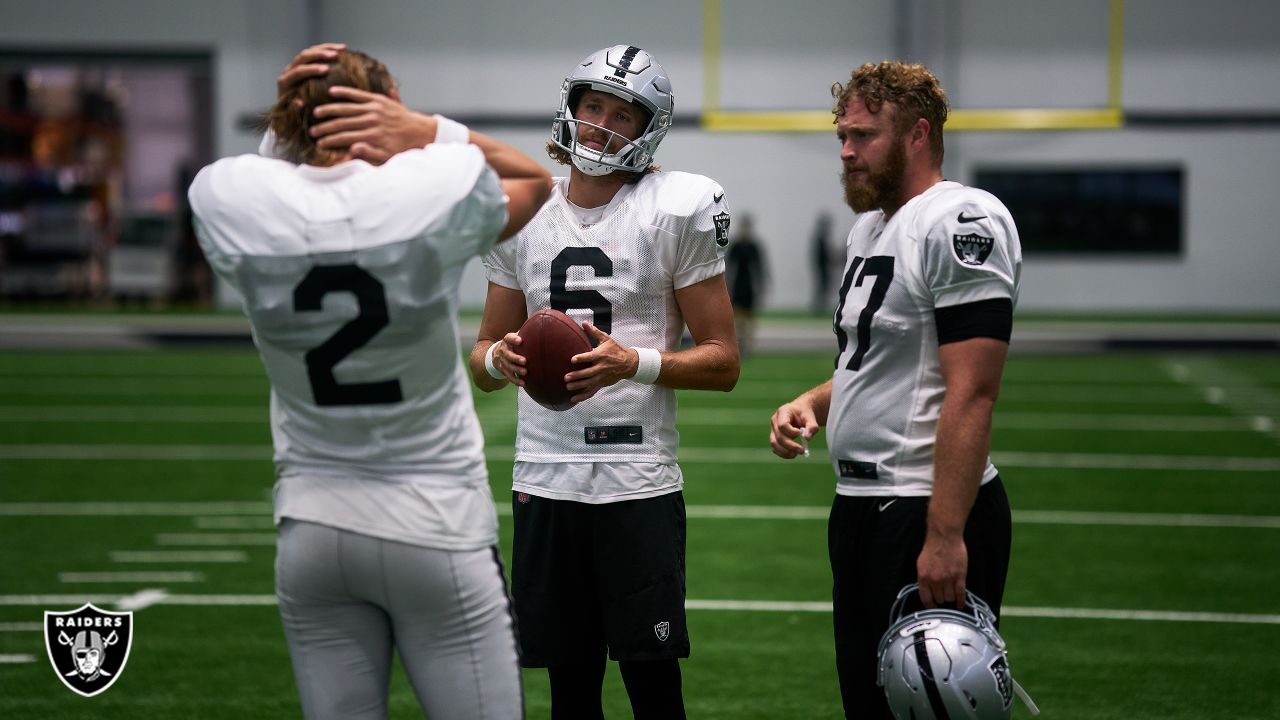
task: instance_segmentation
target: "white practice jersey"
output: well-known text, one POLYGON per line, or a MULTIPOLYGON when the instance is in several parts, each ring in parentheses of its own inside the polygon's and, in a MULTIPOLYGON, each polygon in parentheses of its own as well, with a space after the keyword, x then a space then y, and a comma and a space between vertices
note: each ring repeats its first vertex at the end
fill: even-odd
POLYGON ((506 197, 478 147, 465 144, 434 144, 397 155, 379 168, 358 159, 325 169, 251 155, 222 159, 199 172, 189 191, 199 241, 214 270, 240 292, 271 386, 270 412, 277 471, 276 518, 293 517, 396 541, 454 550, 475 549, 496 543, 496 516, 487 481, 483 442, 457 340, 458 285, 465 262, 491 248, 506 221, 506 197))
MULTIPOLYGON (((626 346, 672 351, 678 349, 684 325, 673 291, 724 273, 729 216, 722 188, 707 177, 679 172, 655 172, 644 176, 635 186, 624 186, 610 204, 584 223, 584 211, 571 205, 566 196, 567 178, 558 178, 549 201, 515 239, 491 251, 484 260, 489 281, 524 293, 528 313, 554 307, 578 321, 589 321, 626 346)), ((676 399, 673 389, 623 380, 564 412, 545 410, 520 389, 516 460, 521 463, 639 463, 675 466, 677 456, 676 399)), ((550 497, 571 497, 588 501, 641 497, 669 473, 656 472, 633 488, 597 477, 588 488, 555 486, 562 473, 546 472, 531 480, 517 477, 516 489, 550 497)))
MULTIPOLYGON (((932 494, 934 443, 945 389, 939 363, 935 309, 994 299, 1009 299, 1016 304, 1022 261, 1019 239, 1012 217, 999 199, 984 191, 944 180, 906 203, 886 224, 881 210, 860 215, 847 240, 847 257, 835 319, 838 349, 828 424, 828 441, 839 494, 873 496, 923 496, 932 494)), ((989 482, 997 473, 989 458, 981 482, 989 482)))

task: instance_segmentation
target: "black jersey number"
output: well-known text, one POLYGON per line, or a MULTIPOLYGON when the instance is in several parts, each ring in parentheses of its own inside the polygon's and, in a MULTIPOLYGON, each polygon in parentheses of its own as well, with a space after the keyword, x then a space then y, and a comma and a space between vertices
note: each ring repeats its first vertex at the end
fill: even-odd
POLYGON ((568 247, 561 251, 551 263, 550 276, 550 307, 566 313, 571 309, 590 309, 593 314, 592 324, 607 334, 611 333, 612 304, 596 290, 567 290, 566 285, 569 268, 577 266, 592 267, 596 277, 610 277, 613 273, 613 262, 599 247, 568 247))
POLYGON ((855 257, 843 279, 840 291, 840 301, 834 317, 834 327, 838 340, 838 352, 834 363, 839 367, 839 358, 846 350, 848 338, 841 325, 848 293, 851 286, 862 287, 867 276, 874 276, 874 281, 866 304, 861 311, 856 328, 857 347, 845 367, 849 370, 859 370, 869 348, 871 323, 875 314, 881 307, 893 278, 894 268, 894 258, 890 256, 877 256, 869 258, 855 257))
POLYGON ((398 379, 358 383, 338 383, 334 375, 334 367, 346 357, 366 344, 390 323, 384 287, 377 278, 353 264, 315 266, 293 291, 294 312, 310 312, 322 310, 322 297, 333 292, 350 292, 356 297, 359 313, 325 341, 304 355, 315 402, 320 406, 337 406, 391 404, 403 401, 402 390, 398 379))

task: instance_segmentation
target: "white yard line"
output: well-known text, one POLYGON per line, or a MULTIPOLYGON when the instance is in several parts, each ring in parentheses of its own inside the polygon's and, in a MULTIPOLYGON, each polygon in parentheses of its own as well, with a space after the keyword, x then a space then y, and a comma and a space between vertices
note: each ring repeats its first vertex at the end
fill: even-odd
POLYGON ((247 562, 249 556, 243 551, 110 551, 109 556, 112 563, 238 563, 247 562))
MULTIPOLYGON (((1215 623, 1266 625, 1280 625, 1280 615, 1270 614, 1170 611, 1130 609, 1039 607, 1004 606, 1001 616, 1026 618, 1215 623)), ((53 595, 20 595, 0 596, 0 606, 78 606, 83 603, 110 604, 147 602, 156 605, 206 606, 269 606, 277 604, 275 596, 266 594, 246 595, 169 595, 157 589, 125 596, 53 595)), ((688 610, 806 613, 827 613, 833 610, 829 601, 779 601, 690 599, 685 602, 688 610)))
MULTIPOLYGON (((1035 510, 1013 510, 1014 523, 1024 524, 1122 526, 1254 528, 1280 529, 1280 516, 1252 515, 1153 513, 1035 510)), ((181 516, 210 514, 228 503, 154 503, 0 503, 0 516, 181 516)), ((825 520, 830 512, 827 506, 769 505, 719 505, 691 504, 686 506, 687 517, 701 519, 784 520, 825 520)), ((197 521, 234 520, 234 527, 257 529, 270 528, 270 503, 234 503, 238 512, 255 514, 226 517, 197 517, 197 521)), ((271 533, 245 533, 254 538, 252 544, 273 544, 275 535, 271 533)), ((497 502, 497 512, 503 516, 512 514, 508 502, 497 502)), ((238 534, 230 533, 215 537, 236 538, 238 534)), ((228 529, 226 525, 218 524, 217 529, 228 529)), ((190 534, 196 537, 208 536, 200 534, 190 534)))
POLYGON ((116 604, 117 608, 122 611, 137 611, 163 602, 169 595, 166 590, 154 588, 148 588, 121 598, 116 604))
POLYGON ((230 502, 213 501, 209 502, 48 502, 0 503, 0 516, 152 516, 271 515, 272 503, 256 501, 230 502))
POLYGON ((31 622, 6 622, 0 624, 0 632, 43 632, 44 628, 43 623, 31 622))
POLYGON ((26 654, 0 654, 0 664, 22 664, 35 662, 36 658, 34 655, 26 654))
POLYGON ((1252 430, 1280 442, 1280 428, 1276 420, 1280 417, 1280 394, 1249 376, 1229 369, 1217 361, 1206 358, 1167 361, 1164 365, 1166 372, 1176 381, 1201 394, 1205 401, 1225 408, 1249 423, 1252 430))
POLYGON ((81 583, 200 583, 205 581, 205 575, 199 572, 183 571, 161 572, 58 572, 58 581, 66 584, 81 583))
MULTIPOLYGON (((993 452, 992 459, 999 466, 1044 468, 1155 470, 1203 470, 1215 472, 1280 472, 1280 457, 1256 457, 1075 453, 993 452)), ((59 460, 124 460, 229 461, 270 460, 271 448, 265 445, 198 445, 152 444, 119 445, 115 444, 72 445, 36 444, 32 445, 0 445, 0 459, 59 460)), ((753 464, 779 461, 766 447, 682 447, 678 454, 681 463, 753 464)), ((486 459, 501 461, 514 459, 514 447, 489 445, 486 450, 486 459)), ((812 456, 790 462, 804 464, 825 464, 829 462, 823 449, 815 447, 812 456)))
POLYGON ((222 534, 208 533, 162 533, 155 536, 156 544, 162 546, 275 546, 277 534, 273 533, 226 533, 222 534))

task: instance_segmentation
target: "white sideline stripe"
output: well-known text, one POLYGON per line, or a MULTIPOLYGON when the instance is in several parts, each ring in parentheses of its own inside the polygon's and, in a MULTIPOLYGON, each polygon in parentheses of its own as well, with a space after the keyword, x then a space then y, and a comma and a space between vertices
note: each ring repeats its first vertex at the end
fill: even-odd
POLYGON ((116 604, 118 609, 124 611, 136 611, 163 602, 169 595, 165 590, 153 588, 138 591, 131 595, 121 598, 116 604))
POLYGON ((111 562, 118 563, 233 563, 247 562, 249 556, 243 551, 111 551, 109 555, 111 562))
MULTIPOLYGON (((1025 413, 996 411, 993 421, 995 428, 1013 430, 1057 429, 1106 430, 1144 432, 1238 432, 1259 431, 1259 425, 1267 425, 1269 419, 1264 417, 1250 418, 1195 415, 1052 413, 1025 413)), ((773 408, 756 412, 691 409, 681 409, 678 418, 678 426, 710 426, 757 427, 766 433, 773 408)))
POLYGON ((1280 529, 1280 517, 1275 516, 1134 513, 1118 512, 1092 512, 1013 510, 1013 522, 1030 524, 1107 525, 1173 527, 1212 527, 1280 529))
POLYGON ((0 632, 43 632, 43 624, 32 622, 13 622, 9 623, 0 623, 0 632))
MULTIPOLYGON (((1280 529, 1280 516, 1203 514, 1104 512, 1034 510, 1013 510, 1013 521, 1022 524, 1115 525, 1174 527, 1211 527, 1280 529)), ((0 504, 0 515, 15 516, 177 516, 205 514, 208 508, 222 506, 227 503, 154 503, 18 503, 0 504)), ((827 506, 705 505, 686 505, 686 515, 691 518, 726 519, 826 520, 830 512, 827 506)), ((225 517, 196 517, 197 522, 233 520, 236 526, 271 527, 270 503, 242 503, 257 506, 251 510, 257 515, 225 517)), ((508 503, 500 502, 497 506, 498 515, 509 516, 512 512, 508 503)), ((263 545, 275 534, 255 534, 263 545)))
POLYGON ((225 407, 215 406, 193 407, 134 407, 88 406, 0 406, 0 422, 30 423, 35 422, 146 422, 268 424, 269 418, 265 407, 225 407))
POLYGON ((227 516, 223 517, 194 517, 194 524, 197 529, 242 530, 253 530, 274 529, 275 525, 272 517, 252 516, 227 516))
POLYGON ((242 533, 220 534, 192 533, 162 533, 155 536, 156 544, 162 546, 261 546, 276 545, 276 533, 242 533))
POLYGON ((34 655, 24 654, 4 654, 0 656, 0 664, 22 664, 35 662, 36 659, 34 655))
MULTIPOLYGON (((991 459, 999 466, 1042 468, 1158 470, 1206 470, 1218 472, 1280 472, 1280 458, 1264 457, 1016 452, 994 452, 991 459)), ((33 445, 0 445, 0 459, 77 460, 201 460, 266 461, 271 458, 272 449, 265 445, 70 445, 37 444, 33 445)), ((679 450, 680 463, 755 464, 778 460, 767 448, 736 448, 686 447, 679 450)), ((513 460, 514 446, 491 446, 486 447, 486 460, 513 460)), ((789 462, 807 464, 829 464, 825 449, 814 448, 812 456, 789 462)))
POLYGON ((175 572, 62 572, 58 574, 59 582, 67 584, 76 583, 130 583, 134 582, 145 583, 197 583, 206 581, 203 572, 177 571, 175 572))
POLYGON ((251 501, 243 502, 214 502, 50 502, 0 503, 0 516, 184 516, 207 515, 271 515, 272 503, 251 501))
MULTIPOLYGON (((1087 619, 1280 625, 1280 615, 1086 608, 1023 607, 1004 606, 1001 616, 1050 619, 1087 619)), ((692 599, 686 601, 686 608, 692 610, 828 613, 832 611, 832 603, 827 601, 767 601, 692 599)), ((128 601, 136 601, 138 594, 128 596, 112 595, 20 595, 0 596, 0 606, 78 606, 86 601, 98 604, 117 604, 128 601)), ((277 603, 276 596, 268 594, 246 595, 166 595, 153 604, 193 606, 271 606, 277 603)))
POLYGON ((1220 623, 1280 625, 1280 615, 1260 614, 1135 610, 1078 608, 1028 607, 1003 607, 1000 616, 1058 619, 1084 619, 1174 622, 1220 623))
MULTIPOLYGON (((196 423, 226 423, 267 424, 269 420, 267 409, 260 405, 225 406, 80 406, 4 405, 0 408, 0 422, 87 422, 154 421, 196 423)), ((997 427, 1062 428, 1209 432, 1246 430, 1270 419, 1263 416, 1249 418, 1209 415, 1191 415, 1004 412, 997 410, 994 417, 997 427)), ((776 406, 763 406, 730 410, 694 408, 681 409, 678 419, 679 424, 747 427, 754 426, 767 427, 769 418, 776 406)), ((515 406, 510 407, 477 409, 482 420, 491 421, 508 418, 514 420, 515 406)))

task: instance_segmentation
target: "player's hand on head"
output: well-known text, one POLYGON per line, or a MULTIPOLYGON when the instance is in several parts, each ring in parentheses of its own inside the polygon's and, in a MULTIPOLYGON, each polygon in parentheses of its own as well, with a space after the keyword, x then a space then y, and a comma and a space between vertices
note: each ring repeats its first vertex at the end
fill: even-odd
POLYGON ((286 67, 277 80, 278 93, 282 94, 299 82, 314 77, 323 76, 328 73, 331 65, 346 48, 344 43, 321 43, 307 48, 298 53, 286 67))
POLYGON ((518 386, 524 386, 523 376, 527 374, 526 358, 515 350, 522 343, 522 339, 516 332, 510 332, 497 342, 493 355, 494 366, 505 376, 506 380, 518 386))
POLYGON ((619 344, 609 335, 590 323, 583 321, 582 326, 587 335, 597 346, 590 351, 576 355, 571 359, 575 363, 584 364, 588 366, 565 375, 566 388, 574 393, 570 399, 574 402, 580 402, 593 396, 601 389, 615 384, 620 381, 634 376, 638 368, 638 354, 631 348, 619 344))
POLYGON ((425 146, 427 136, 434 133, 436 119, 410 110, 395 98, 346 86, 333 86, 329 91, 335 100, 316 107, 314 111, 317 122, 310 130, 319 147, 328 149, 350 147, 356 156, 374 162, 380 162, 399 152, 425 146))
POLYGON ((779 406, 771 418, 770 425, 770 446, 775 455, 785 459, 792 459, 804 453, 806 448, 800 441, 802 437, 806 440, 813 437, 819 428, 816 416, 811 408, 795 401, 779 406))

